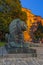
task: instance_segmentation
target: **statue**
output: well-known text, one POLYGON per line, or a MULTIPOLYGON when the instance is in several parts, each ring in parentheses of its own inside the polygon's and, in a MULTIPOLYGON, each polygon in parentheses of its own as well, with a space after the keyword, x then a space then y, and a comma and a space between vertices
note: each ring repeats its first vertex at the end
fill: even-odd
POLYGON ((7 43, 8 42, 7 45, 5 46, 8 52, 8 53, 14 54, 14 53, 29 53, 31 54, 34 55, 33 53, 36 53, 36 50, 33 49, 29 49, 29 45, 27 43, 24 42, 23 31, 26 31, 27 30, 27 27, 24 21, 22 21, 20 19, 15 19, 10 23, 10 25, 9 25, 9 34, 6 34, 6 39, 8 39, 7 43), (35 51, 35 52, 34 52, 35 51))
POLYGON ((23 49, 24 41, 23 31, 26 31, 27 27, 24 21, 23 21, 19 19, 15 19, 10 23, 9 28, 9 34, 6 34, 6 38, 8 41, 7 46, 6 44, 6 49, 9 49, 7 48, 11 49, 16 47, 17 48, 22 47, 23 49))
POLYGON ((25 22, 20 20, 21 19, 17 19, 13 20, 9 26, 9 31, 12 38, 12 41, 16 42, 14 43, 19 43, 20 44, 24 42, 23 31, 26 31, 27 26, 26 26, 25 22))

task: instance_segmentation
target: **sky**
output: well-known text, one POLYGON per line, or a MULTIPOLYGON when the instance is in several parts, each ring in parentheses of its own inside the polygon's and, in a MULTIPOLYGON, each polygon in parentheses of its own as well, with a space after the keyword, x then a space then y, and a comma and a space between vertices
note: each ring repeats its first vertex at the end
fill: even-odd
POLYGON ((41 16, 43 19, 43 0, 21 0, 22 7, 26 8, 31 10, 33 14, 41 16))

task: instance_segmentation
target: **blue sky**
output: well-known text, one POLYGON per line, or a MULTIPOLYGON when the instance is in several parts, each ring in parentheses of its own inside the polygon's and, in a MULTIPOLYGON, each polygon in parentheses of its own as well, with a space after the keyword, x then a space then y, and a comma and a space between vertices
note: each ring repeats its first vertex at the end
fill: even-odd
POLYGON ((23 7, 27 8, 31 10, 33 14, 38 15, 42 17, 43 17, 43 0, 21 0, 22 7, 23 7))

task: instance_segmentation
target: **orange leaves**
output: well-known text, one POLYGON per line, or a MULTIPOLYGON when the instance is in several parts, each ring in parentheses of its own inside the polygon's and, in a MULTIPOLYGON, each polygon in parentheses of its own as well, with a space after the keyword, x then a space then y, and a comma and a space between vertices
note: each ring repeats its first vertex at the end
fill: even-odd
POLYGON ((24 33, 23 31, 24 36, 24 40, 27 41, 31 40, 30 39, 30 37, 27 31, 25 31, 24 33))

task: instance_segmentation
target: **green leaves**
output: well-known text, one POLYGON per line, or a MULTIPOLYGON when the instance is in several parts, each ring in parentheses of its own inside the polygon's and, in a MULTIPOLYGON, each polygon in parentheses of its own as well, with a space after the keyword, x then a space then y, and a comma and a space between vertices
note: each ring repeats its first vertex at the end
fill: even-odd
POLYGON ((9 32, 9 25, 13 19, 18 18, 23 19, 21 20, 26 21, 27 18, 25 17, 27 17, 25 12, 22 12, 22 8, 20 0, 0 0, 0 25, 1 23, 0 29, 0 33, 2 29, 3 31, 3 33, 9 32))
POLYGON ((41 23, 40 22, 37 29, 34 33, 35 39, 38 39, 39 41, 39 37, 41 40, 43 37, 43 27, 41 23))

